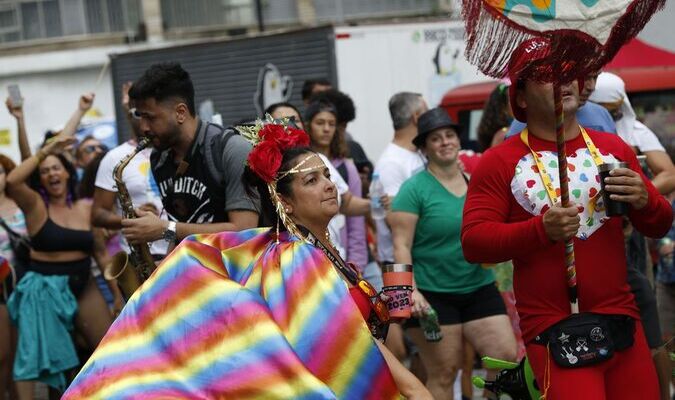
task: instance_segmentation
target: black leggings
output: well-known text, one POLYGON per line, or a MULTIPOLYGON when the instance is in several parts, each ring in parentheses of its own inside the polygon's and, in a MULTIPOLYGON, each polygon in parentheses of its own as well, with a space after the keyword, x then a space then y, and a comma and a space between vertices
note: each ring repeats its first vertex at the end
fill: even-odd
POLYGON ((27 270, 39 273, 43 275, 68 275, 69 287, 74 296, 78 299, 82 294, 91 276, 91 258, 88 257, 80 260, 63 262, 50 262, 31 260, 30 266, 27 270))

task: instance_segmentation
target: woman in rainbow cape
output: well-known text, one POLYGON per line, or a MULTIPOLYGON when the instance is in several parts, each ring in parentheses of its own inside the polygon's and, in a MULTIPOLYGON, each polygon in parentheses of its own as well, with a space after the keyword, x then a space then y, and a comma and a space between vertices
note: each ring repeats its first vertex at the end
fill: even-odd
POLYGON ((398 399, 402 394, 410 399, 432 399, 427 390, 376 338, 386 334, 388 315, 386 306, 374 289, 334 250, 326 233, 328 222, 338 211, 337 192, 321 159, 308 148, 309 140, 306 132, 269 121, 239 130, 253 145, 244 182, 261 195, 262 216, 276 222, 275 227, 188 237, 176 248, 132 297, 99 346, 65 394, 64 399, 198 398, 207 399, 398 399))

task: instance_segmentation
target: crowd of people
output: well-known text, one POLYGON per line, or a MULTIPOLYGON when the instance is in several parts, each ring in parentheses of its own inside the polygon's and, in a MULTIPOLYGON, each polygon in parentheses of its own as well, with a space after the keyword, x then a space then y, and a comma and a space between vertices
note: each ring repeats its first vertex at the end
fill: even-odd
POLYGON ((675 325, 675 268, 673 264, 675 169, 670 154, 636 117, 619 76, 599 71, 562 86, 572 205, 560 207, 552 87, 527 77, 545 61, 551 46, 541 42, 535 52, 514 52, 509 79, 499 84, 487 102, 477 131, 481 153, 463 152, 460 136, 464 129, 441 108, 430 109, 420 93, 396 92, 388 103, 394 135, 374 164, 348 129, 357 112, 351 98, 324 79, 305 81, 302 108, 289 103, 272 104, 257 121, 228 128, 198 118, 191 75, 177 63, 158 63, 121 88, 123 111, 132 133, 129 140, 110 150, 94 137, 75 140, 77 125, 94 103, 94 94, 82 94, 75 112, 60 132, 48 132, 34 153, 28 143, 23 108, 7 100, 7 110, 16 118, 21 162, 0 156, 0 278, 0 398, 33 399, 36 380, 49 386, 51 396, 70 398, 367 398, 452 399, 456 379, 462 370, 462 398, 473 398, 470 379, 477 355, 517 362, 527 355, 541 392, 550 399, 644 398, 668 400, 672 375, 668 349, 675 325), (389 263, 413 265, 412 317, 403 321, 388 317, 381 267, 389 263), (144 247, 158 267, 133 296, 123 291, 109 271, 117 252, 134 253, 144 247), (580 317, 570 317, 564 241, 574 240, 580 317), (598 166, 621 161, 629 167, 615 169, 603 186, 612 200, 630 204, 625 217, 607 217, 598 166), (132 218, 119 200, 120 184, 112 175, 124 157, 136 152, 120 176, 134 208, 132 218), (440 340, 430 340, 423 327, 434 314, 440 327, 440 340), (592 325, 590 336, 569 343, 568 334, 592 325), (373 202, 369 192, 374 175, 385 193, 373 202), (371 216, 372 204, 384 204, 385 218, 371 216), (584 359, 608 337, 611 344, 584 359), (656 264, 656 290, 648 277, 656 264))

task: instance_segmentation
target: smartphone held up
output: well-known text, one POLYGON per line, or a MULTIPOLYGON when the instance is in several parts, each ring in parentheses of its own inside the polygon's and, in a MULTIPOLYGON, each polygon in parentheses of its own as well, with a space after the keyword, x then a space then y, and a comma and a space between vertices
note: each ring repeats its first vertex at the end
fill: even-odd
POLYGON ((22 107, 23 98, 21 96, 20 89, 19 91, 19 86, 16 84, 10 84, 12 85, 8 85, 8 92, 12 107, 22 107))

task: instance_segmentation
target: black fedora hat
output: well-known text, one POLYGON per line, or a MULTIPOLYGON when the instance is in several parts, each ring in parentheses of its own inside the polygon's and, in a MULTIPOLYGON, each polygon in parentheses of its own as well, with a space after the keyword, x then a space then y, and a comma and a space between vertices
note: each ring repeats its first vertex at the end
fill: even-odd
POLYGON ((461 125, 456 124, 443 108, 437 107, 427 111, 420 116, 418 120, 418 135, 413 140, 413 144, 420 149, 424 144, 427 136, 436 129, 449 127, 454 129, 459 136, 461 125))

